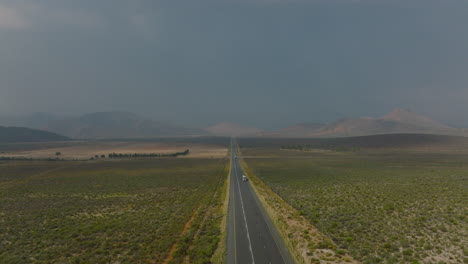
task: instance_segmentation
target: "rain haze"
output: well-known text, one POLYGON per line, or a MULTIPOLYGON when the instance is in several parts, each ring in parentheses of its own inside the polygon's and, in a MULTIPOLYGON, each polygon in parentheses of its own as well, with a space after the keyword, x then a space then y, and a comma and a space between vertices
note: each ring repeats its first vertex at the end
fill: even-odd
POLYGON ((21 115, 36 112, 46 112, 62 115, 75 115, 100 111, 129 111, 157 120, 165 120, 191 126, 202 126, 227 121, 269 129, 301 122, 330 122, 341 117, 380 116, 397 107, 410 109, 456 127, 468 127, 466 116, 468 109, 468 29, 468 1, 322 1, 266 0, 232 1, 142 1, 0 0, 0 113, 6 115, 21 115))

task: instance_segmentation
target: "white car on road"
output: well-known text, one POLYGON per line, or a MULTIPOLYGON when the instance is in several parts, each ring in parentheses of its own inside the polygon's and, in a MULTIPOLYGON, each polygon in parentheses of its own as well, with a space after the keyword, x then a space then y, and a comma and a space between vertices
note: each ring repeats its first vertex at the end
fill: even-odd
POLYGON ((248 180, 246 176, 244 175, 242 175, 242 180, 243 182, 247 182, 248 180))

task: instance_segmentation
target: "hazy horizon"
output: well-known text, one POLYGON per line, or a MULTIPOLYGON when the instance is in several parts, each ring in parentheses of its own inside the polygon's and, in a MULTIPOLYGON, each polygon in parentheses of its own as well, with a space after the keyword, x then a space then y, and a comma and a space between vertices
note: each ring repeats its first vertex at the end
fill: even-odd
POLYGON ((247 0, 243 1, 131 1, 13 0, 0 1, 0 115, 24 115, 36 112, 46 112, 59 115, 79 115, 92 112, 129 111, 152 119, 192 126, 205 126, 219 122, 232 122, 268 129, 272 129, 303 122, 328 123, 343 117, 381 116, 395 108, 404 108, 456 127, 468 127, 468 76, 465 71, 468 67, 468 1, 384 1, 247 0))
POLYGON ((44 118, 51 118, 54 120, 62 120, 68 118, 78 118, 86 115, 102 113, 112 113, 133 114, 140 118, 148 120, 157 121, 173 125, 190 128, 199 128, 203 129, 220 124, 227 124, 231 123, 247 127, 258 128, 267 131, 272 131, 302 124, 313 124, 322 125, 333 124, 333 123, 348 119, 371 118, 377 119, 384 118, 384 114, 389 114, 395 111, 402 111, 416 114, 416 115, 431 119, 436 122, 456 128, 466 129, 466 127, 457 126, 452 124, 448 124, 436 119, 434 119, 430 116, 425 116, 406 108, 395 108, 390 111, 381 115, 377 116, 363 115, 365 116, 344 116, 331 120, 327 120, 322 122, 318 122, 307 120, 301 122, 291 123, 285 123, 281 125, 266 127, 262 127, 255 123, 245 122, 240 122, 228 120, 219 120, 208 123, 199 123, 195 125, 188 123, 179 123, 169 120, 155 119, 151 116, 147 116, 142 114, 126 111, 99 111, 73 115, 73 114, 66 115, 47 112, 35 112, 24 114, 0 115, 0 126, 11 126, 9 125, 17 126, 18 122, 23 126, 28 126, 22 124, 20 121, 29 120, 29 122, 40 124, 32 127, 39 128, 46 125, 48 122, 44 121, 44 118), (4 122, 9 120, 12 122, 4 122))

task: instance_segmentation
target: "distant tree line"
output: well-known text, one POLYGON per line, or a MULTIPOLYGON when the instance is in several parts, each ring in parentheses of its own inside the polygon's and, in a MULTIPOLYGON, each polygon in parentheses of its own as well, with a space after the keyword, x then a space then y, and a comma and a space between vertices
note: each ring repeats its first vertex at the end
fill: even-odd
POLYGON ((109 153, 108 156, 110 158, 137 158, 156 157, 171 157, 184 156, 188 154, 189 154, 189 149, 186 149, 186 150, 182 152, 168 153, 109 153))

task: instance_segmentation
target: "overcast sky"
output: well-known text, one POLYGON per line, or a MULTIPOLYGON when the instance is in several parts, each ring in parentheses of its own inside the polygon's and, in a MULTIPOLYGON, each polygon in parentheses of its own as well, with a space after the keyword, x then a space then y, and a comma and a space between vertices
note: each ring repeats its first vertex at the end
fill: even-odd
POLYGON ((192 125, 204 125, 226 120, 266 128, 273 128, 299 122, 327 122, 340 117, 380 116, 396 107, 406 108, 429 116, 452 125, 468 127, 468 0, 417 1, 379 0, 212 0, 165 0, 0 0, 0 114, 42 112, 72 115, 97 111, 132 111, 154 119, 192 125))

